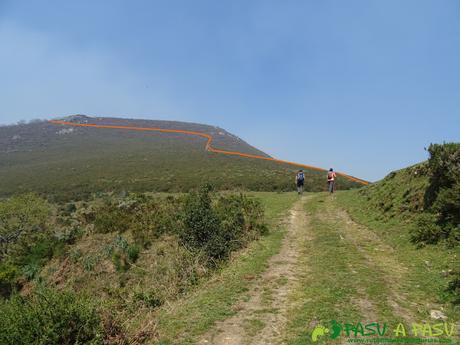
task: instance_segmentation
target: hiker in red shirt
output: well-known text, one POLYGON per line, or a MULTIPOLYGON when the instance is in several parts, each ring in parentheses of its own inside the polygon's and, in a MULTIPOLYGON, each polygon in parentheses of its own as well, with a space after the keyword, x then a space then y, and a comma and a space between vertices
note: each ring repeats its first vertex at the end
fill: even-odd
POLYGON ((330 168, 328 173, 327 175, 328 189, 330 193, 333 193, 335 189, 335 183, 336 173, 334 172, 332 168, 330 168))

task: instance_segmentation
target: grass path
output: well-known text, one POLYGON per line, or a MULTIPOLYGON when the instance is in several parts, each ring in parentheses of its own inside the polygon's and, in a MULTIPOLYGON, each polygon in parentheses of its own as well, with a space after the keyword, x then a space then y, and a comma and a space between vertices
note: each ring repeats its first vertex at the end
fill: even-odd
MULTIPOLYGON (((294 203, 284 221, 284 231, 271 234, 272 238, 265 239, 265 246, 255 248, 241 267, 233 271, 233 280, 226 276, 218 289, 199 294, 199 299, 189 305, 200 310, 183 308, 180 304, 172 317, 166 318, 173 326, 197 316, 193 331, 185 338, 178 333, 180 340, 172 341, 175 327, 169 330, 171 338, 161 344, 240 345, 252 344, 259 345, 283 344, 296 345, 312 343, 311 332, 316 325, 329 326, 333 319, 343 324, 360 322, 364 325, 374 322, 387 323, 389 328, 385 335, 392 338, 394 327, 400 322, 408 326, 412 323, 439 322, 430 318, 430 310, 445 308, 434 297, 419 288, 422 283, 423 275, 418 267, 408 265, 399 248, 370 228, 356 223, 343 208, 342 200, 324 193, 306 195, 294 203)), ((318 344, 349 344, 348 339, 343 335, 334 340, 325 335, 318 344)), ((456 321, 459 329, 458 321, 450 315, 448 321, 456 321)))
MULTIPOLYGON (((387 337, 393 337, 393 329, 399 322, 409 325, 413 322, 420 323, 428 321, 432 323, 439 322, 430 318, 429 308, 443 308, 429 296, 421 294, 418 288, 419 284, 408 272, 413 269, 400 260, 397 250, 370 229, 353 221, 334 196, 322 193, 306 196, 294 205, 287 222, 287 230, 279 252, 270 259, 266 269, 248 290, 243 300, 236 304, 235 313, 225 319, 218 322, 196 342, 201 345, 278 344, 300 345, 312 343, 311 330, 319 324, 329 327, 332 320, 337 320, 342 323, 367 324, 374 322, 387 323, 389 328, 386 333, 387 337)), ((348 338, 342 336, 334 340, 327 337, 321 338, 321 344, 348 344, 348 338)))
MULTIPOLYGON (((443 307, 418 291, 419 282, 412 280, 408 274, 409 268, 400 261, 395 248, 384 241, 371 230, 353 221, 333 196, 322 193, 316 195, 306 209, 308 215, 311 238, 305 237, 302 247, 303 251, 299 264, 305 273, 298 289, 293 291, 289 300, 291 306, 287 328, 282 344, 311 344, 311 331, 318 323, 329 327, 332 320, 337 320, 342 323, 356 323, 361 322, 365 325, 374 322, 387 323, 391 329, 385 334, 389 337, 395 336, 391 331, 400 322, 409 325, 413 322, 422 323, 429 320, 432 324, 439 321, 430 319, 429 309, 443 307)), ((334 340, 327 338, 321 339, 321 344, 333 344, 348 343, 344 336, 334 340)))

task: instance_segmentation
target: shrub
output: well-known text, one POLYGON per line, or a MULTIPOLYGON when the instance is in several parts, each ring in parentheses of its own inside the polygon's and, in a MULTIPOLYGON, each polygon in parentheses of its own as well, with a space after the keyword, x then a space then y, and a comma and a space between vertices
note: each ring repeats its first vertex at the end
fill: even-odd
POLYGON ((134 300, 137 302, 141 303, 146 306, 151 308, 155 308, 161 306, 164 302, 163 298, 161 298, 157 292, 152 290, 153 291, 138 291, 134 293, 134 300))
POLYGON ((206 255, 211 259, 211 263, 218 261, 227 259, 232 251, 236 250, 244 246, 247 242, 256 238, 267 230, 263 222, 263 209, 259 203, 242 195, 221 196, 215 203, 212 202, 211 193, 211 187, 207 185, 201 188, 198 193, 190 193, 185 200, 183 220, 183 229, 180 235, 182 242, 187 246, 197 250, 203 250, 206 255))
POLYGON ((16 266, 10 263, 0 263, 0 297, 7 297, 16 289, 18 284, 17 279, 19 274, 18 269, 16 266))
POLYGON ((429 184, 425 194, 425 208, 431 215, 434 225, 424 221, 421 225, 420 236, 414 236, 412 241, 419 242, 426 242, 427 234, 429 238, 429 243, 436 243, 441 240, 446 239, 452 244, 460 242, 460 144, 456 143, 446 143, 444 144, 431 144, 428 149, 430 156, 428 163, 428 168, 430 177, 429 184))
POLYGON ((410 237, 411 241, 420 245, 433 244, 437 243, 441 238, 446 238, 446 233, 441 226, 436 223, 437 218, 435 214, 429 213, 423 213, 418 216, 416 220, 415 225, 411 230, 410 237))
POLYGON ((22 273, 27 280, 31 280, 35 278, 39 272, 41 267, 35 264, 28 264, 23 267, 22 268, 22 273))
POLYGON ((200 279, 208 274, 209 270, 209 258, 205 255, 204 251, 192 250, 188 250, 175 235, 164 235, 149 248, 140 260, 139 267, 141 269, 126 273, 131 277, 137 277, 137 280, 131 280, 129 285, 135 288, 131 289, 133 293, 133 302, 137 304, 140 303, 153 308, 165 302, 176 299, 183 294, 190 291, 191 287, 196 285, 200 279), (148 267, 148 274, 141 273, 146 266, 148 267))
POLYGON ((59 292, 48 289, 42 288, 25 297, 16 294, 11 299, 0 304, 0 344, 7 344, 24 345, 35 344, 102 344, 103 332, 99 316, 95 307, 88 300, 69 292, 59 292))
POLYGON ((440 213, 440 221, 448 223, 459 224, 460 222, 460 175, 458 181, 455 181, 452 185, 448 187, 444 187, 439 190, 436 200, 433 205, 434 210, 440 213))
POLYGON ((126 250, 126 251, 128 262, 133 263, 135 263, 139 257, 140 250, 138 246, 134 244, 129 244, 126 250))
POLYGON ((121 272, 125 272, 130 268, 132 264, 136 262, 139 256, 140 252, 140 248, 135 244, 131 244, 125 239, 120 235, 115 239, 115 244, 111 247, 112 261, 117 271, 121 272))
POLYGON ((225 233, 222 229, 220 221, 213 209, 211 203, 211 198, 210 193, 212 188, 208 185, 204 185, 198 192, 190 192, 185 201, 183 219, 184 226, 183 230, 180 234, 180 238, 185 245, 197 250, 203 250, 209 258, 218 260, 226 257, 229 251, 228 246, 228 242, 225 233))
POLYGON ((0 259, 8 255, 21 255, 28 252, 28 249, 37 242, 40 238, 44 237, 46 228, 45 225, 51 210, 51 206, 44 200, 33 194, 27 194, 11 198, 4 201, 0 202, 0 259))
POLYGON ((261 204, 257 201, 240 194, 240 195, 221 196, 216 203, 216 212, 221 222, 222 231, 225 235, 230 252, 240 248, 248 242, 255 239, 261 234, 265 233, 267 228, 263 221, 264 219, 264 213, 261 204))
POLYGON ((119 232, 120 233, 124 232, 129 229, 131 224, 132 212, 127 208, 116 204, 110 200, 106 200, 103 205, 96 210, 94 217, 94 227, 96 232, 103 233, 119 232))
POLYGON ((460 271, 457 271, 453 273, 453 277, 450 281, 448 285, 447 292, 451 293, 453 305, 454 304, 456 304, 460 305, 460 271))
POLYGON ((152 244, 154 240, 160 237, 161 235, 171 233, 178 233, 180 226, 180 219, 177 215, 182 213, 183 202, 177 198, 169 197, 162 199, 156 199, 143 197, 136 207, 136 215, 133 219, 131 228, 135 242, 142 247, 147 248, 152 244))
POLYGON ((446 143, 442 144, 431 144, 428 149, 430 156, 428 162, 428 168, 430 176, 430 185, 425 196, 426 204, 429 207, 433 205, 436 200, 438 192, 442 189, 451 187, 460 179, 460 143, 446 143))

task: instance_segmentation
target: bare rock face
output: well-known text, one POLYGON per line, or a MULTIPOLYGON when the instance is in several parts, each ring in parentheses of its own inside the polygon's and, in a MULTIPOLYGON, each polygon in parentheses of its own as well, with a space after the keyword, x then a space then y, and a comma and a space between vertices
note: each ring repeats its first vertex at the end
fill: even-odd
POLYGON ((73 115, 62 118, 59 120, 82 124, 89 123, 91 119, 93 119, 94 118, 85 115, 79 114, 75 114, 77 115, 73 115))
POLYGON ((442 311, 438 310, 431 310, 430 312, 430 316, 432 319, 439 320, 446 320, 447 318, 447 317, 442 311))
POLYGON ((59 135, 63 135, 70 134, 74 132, 74 128, 66 128, 62 129, 56 132, 59 135))

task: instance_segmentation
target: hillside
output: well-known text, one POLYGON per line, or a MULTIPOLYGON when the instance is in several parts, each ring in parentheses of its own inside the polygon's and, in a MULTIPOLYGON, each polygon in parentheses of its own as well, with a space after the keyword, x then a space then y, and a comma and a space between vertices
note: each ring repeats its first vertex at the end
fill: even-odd
POLYGON ((365 210, 371 213, 377 212, 383 220, 399 219, 414 225, 410 235, 411 241, 420 245, 444 243, 449 246, 456 246, 460 240, 460 143, 431 144, 429 150, 430 158, 426 161, 407 168, 392 172, 379 182, 362 189, 356 193, 356 199, 365 201, 365 210))
POLYGON ((443 144, 432 144, 429 148, 430 158, 426 161, 407 168, 392 172, 379 182, 358 190, 340 194, 339 199, 355 220, 374 229, 377 234, 385 238, 393 246, 405 252, 405 259, 410 260, 414 268, 418 266, 420 276, 425 277, 424 286, 427 291, 435 292, 442 301, 450 300, 460 304, 460 192, 460 143, 445 143, 443 144))
POLYGON ((48 343, 139 344, 273 344, 309 344, 321 335, 325 344, 360 342, 380 337, 383 342, 427 342, 433 336, 441 336, 443 340, 458 341, 460 325, 460 247, 457 242, 459 205, 454 192, 458 189, 459 144, 430 145, 430 159, 426 162, 391 173, 383 180, 364 188, 335 193, 309 193, 299 198, 295 193, 219 193, 204 185, 198 192, 171 194, 137 193, 103 194, 78 202, 52 202, 31 193, 0 201, 0 343, 31 344, 34 339, 54 339, 48 343), (408 334, 394 334, 401 324, 406 328, 408 334), (349 320, 360 322, 352 330, 348 329, 349 320), (330 334, 321 331, 329 326, 330 334))
MULTIPOLYGON (((205 152, 206 139, 195 136, 178 133, 163 133, 67 126, 46 122, 34 122, 0 127, 0 190, 2 195, 31 191, 50 194, 59 198, 72 199, 100 191, 154 191, 171 192, 186 191, 208 181, 220 189, 241 189, 275 191, 280 190, 292 190, 293 176, 297 167, 283 164, 205 152)), ((90 117, 81 114, 61 119, 72 123, 142 127, 153 127, 167 129, 193 131, 212 135, 214 148, 268 157, 265 153, 251 146, 236 136, 220 128, 206 125, 180 122, 90 117)), ((324 173, 307 169, 306 189, 313 191, 325 190, 324 173)), ((341 177, 338 183, 338 189, 356 187, 361 185, 341 177)))

